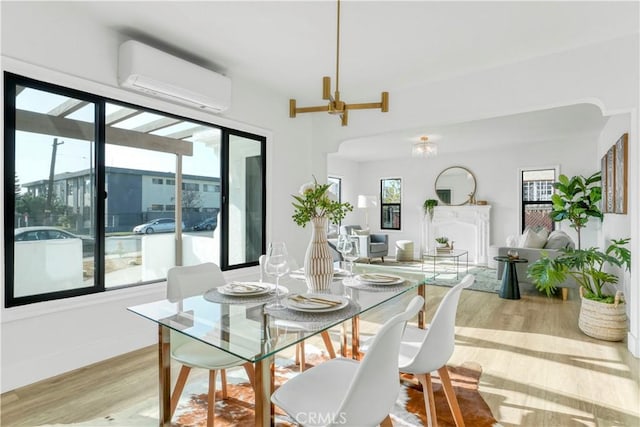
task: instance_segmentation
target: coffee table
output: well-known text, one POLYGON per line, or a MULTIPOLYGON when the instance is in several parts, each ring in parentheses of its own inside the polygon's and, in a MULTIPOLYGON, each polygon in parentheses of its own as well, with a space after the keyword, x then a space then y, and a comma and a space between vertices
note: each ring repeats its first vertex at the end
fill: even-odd
POLYGON ((437 275, 436 270, 436 266, 437 260, 442 259, 453 259, 456 269, 456 279, 459 279, 460 258, 465 255, 465 263, 466 272, 468 272, 468 251, 464 250, 454 250, 446 251, 430 250, 422 254, 422 270, 424 270, 424 259, 433 259, 433 269, 434 279, 437 275))

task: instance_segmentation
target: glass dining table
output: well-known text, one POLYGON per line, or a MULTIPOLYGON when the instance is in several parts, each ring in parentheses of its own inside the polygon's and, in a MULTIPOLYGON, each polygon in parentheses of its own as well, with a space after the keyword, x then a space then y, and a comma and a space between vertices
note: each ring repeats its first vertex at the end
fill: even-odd
MULTIPOLYGON (((324 298, 340 301, 338 306, 332 305, 325 310, 305 309, 287 302, 295 301, 298 295, 304 296, 309 294, 305 281, 291 277, 281 279, 280 284, 285 293, 280 296, 287 308, 278 310, 271 310, 268 303, 276 296, 272 293, 260 295, 230 296, 214 288, 204 294, 175 301, 163 300, 129 307, 128 310, 156 323, 158 327, 159 374, 159 426, 171 426, 170 400, 171 376, 170 331, 173 330, 254 364, 255 408, 255 426, 268 426, 274 424, 273 407, 269 401, 273 390, 273 364, 276 353, 295 345, 301 341, 334 327, 340 327, 340 352, 342 357, 359 357, 360 315, 384 304, 389 310, 398 312, 405 308, 399 303, 405 293, 416 292, 424 297, 425 274, 367 264, 355 264, 354 277, 341 279, 338 275, 324 298), (290 333, 283 325, 296 325, 296 333, 290 333), (351 331, 351 346, 348 337, 349 324, 351 331), (362 281, 356 279, 359 274, 362 281)), ((425 312, 423 307, 418 316, 418 327, 424 327, 425 312)), ((256 279, 254 275, 240 278, 247 283, 256 279)))

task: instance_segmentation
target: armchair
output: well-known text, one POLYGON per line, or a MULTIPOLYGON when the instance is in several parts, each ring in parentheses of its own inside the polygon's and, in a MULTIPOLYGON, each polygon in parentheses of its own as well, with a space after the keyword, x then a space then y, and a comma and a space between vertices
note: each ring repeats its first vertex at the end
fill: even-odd
POLYGON ((388 234, 372 234, 364 230, 358 225, 345 225, 341 227, 341 234, 354 235, 358 235, 360 253, 361 257, 369 259, 369 263, 372 258, 381 258, 384 263, 384 257, 388 255, 388 234))

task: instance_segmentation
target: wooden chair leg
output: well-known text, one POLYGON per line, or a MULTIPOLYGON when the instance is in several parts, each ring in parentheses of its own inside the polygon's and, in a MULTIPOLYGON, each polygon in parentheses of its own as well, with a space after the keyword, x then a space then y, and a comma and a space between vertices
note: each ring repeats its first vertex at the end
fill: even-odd
POLYGON ((300 372, 304 371, 306 367, 305 350, 305 343, 304 341, 300 341, 298 345, 300 354, 299 361, 300 365, 299 366, 300 372))
POLYGON ((248 362, 247 362, 243 364, 244 369, 247 374, 249 381, 253 389, 254 388, 255 390, 255 379, 254 368, 252 364, 248 362))
POLYGON ((171 398, 170 405, 170 412, 171 416, 173 416, 186 382, 188 376, 191 370, 189 366, 182 365, 181 369, 178 376, 171 398))
POLYGON ((221 377, 222 393, 222 399, 225 400, 228 398, 227 391, 227 384, 226 369, 221 369, 220 372, 221 377))
POLYGON ((380 423, 380 427, 393 427, 393 424, 391 419, 389 415, 387 415, 384 420, 380 423))
POLYGON ((208 395, 207 418, 207 427, 214 427, 215 407, 215 401, 216 379, 216 370, 209 370, 209 386, 208 395))
POLYGON ((438 369, 444 392, 446 397, 457 427, 464 427, 465 425, 455 392, 453 388, 449 374, 446 365, 438 369))
POLYGON ((300 365, 300 344, 297 344, 295 350, 295 363, 296 365, 300 365))
POLYGON ((562 294, 562 300, 565 301, 568 299, 568 288, 561 288, 562 294))
POLYGON ((425 409, 428 427, 437 427, 437 421, 435 405, 434 397, 430 372, 425 374, 417 374, 415 375, 418 380, 421 384, 423 388, 423 392, 425 403, 425 409))
POLYGON ((322 331, 321 335, 330 357, 332 359, 336 358, 336 354, 328 331, 322 331))

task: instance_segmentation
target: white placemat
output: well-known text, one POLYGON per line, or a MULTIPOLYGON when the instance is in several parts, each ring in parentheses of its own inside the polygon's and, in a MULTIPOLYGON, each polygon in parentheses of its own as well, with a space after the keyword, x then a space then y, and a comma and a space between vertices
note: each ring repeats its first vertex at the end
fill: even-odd
MULTIPOLYGON (((275 292, 266 293, 266 294, 238 296, 224 295, 214 288, 208 291, 204 294, 204 299, 208 301, 216 303, 237 304, 253 304, 269 302, 276 298, 275 292)), ((289 290, 280 284, 279 289, 281 298, 288 294, 289 290)))

